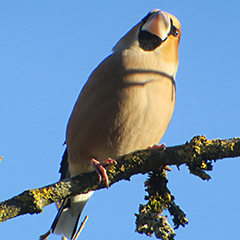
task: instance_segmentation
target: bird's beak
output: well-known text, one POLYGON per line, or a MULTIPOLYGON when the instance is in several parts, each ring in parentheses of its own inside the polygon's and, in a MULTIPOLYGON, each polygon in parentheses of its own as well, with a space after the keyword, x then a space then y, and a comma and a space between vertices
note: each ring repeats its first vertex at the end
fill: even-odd
POLYGON ((142 30, 144 30, 149 32, 157 36, 163 41, 167 38, 171 28, 171 22, 170 18, 166 12, 161 11, 157 11, 152 14, 147 21, 142 27, 142 30))

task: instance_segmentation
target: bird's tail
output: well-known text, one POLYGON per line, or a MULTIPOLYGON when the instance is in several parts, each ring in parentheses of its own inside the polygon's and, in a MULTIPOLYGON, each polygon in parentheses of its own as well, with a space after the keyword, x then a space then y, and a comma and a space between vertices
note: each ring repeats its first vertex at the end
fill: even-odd
POLYGON ((54 220, 52 225, 51 228, 52 233, 59 235, 63 235, 67 237, 69 239, 73 239, 76 232, 79 219, 82 211, 85 205, 93 193, 93 191, 91 191, 86 194, 81 194, 71 198, 72 199, 65 199, 61 205, 59 209, 58 213, 54 220))

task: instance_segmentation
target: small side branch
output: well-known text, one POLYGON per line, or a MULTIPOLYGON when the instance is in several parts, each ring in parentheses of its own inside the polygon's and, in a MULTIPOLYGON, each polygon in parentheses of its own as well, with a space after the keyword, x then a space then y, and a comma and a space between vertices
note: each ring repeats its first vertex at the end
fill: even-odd
MULTIPOLYGON (((191 141, 179 146, 169 147, 164 150, 158 149, 149 149, 135 152, 124 156, 117 160, 117 164, 112 163, 107 166, 107 170, 110 182, 111 185, 121 180, 128 180, 133 175, 141 173, 144 174, 148 172, 154 171, 167 165, 174 165, 179 166, 183 164, 187 165, 191 173, 196 175, 205 180, 211 179, 210 178, 206 171, 212 170, 212 161, 225 158, 240 156, 240 138, 236 138, 223 140, 219 139, 211 140, 207 140, 205 136, 196 136, 191 141)), ((94 172, 82 174, 73 178, 60 181, 50 185, 35 189, 27 190, 15 197, 0 203, 0 222, 22 215, 27 214, 41 213, 43 208, 51 203, 59 201, 65 198, 74 196, 81 193, 86 193, 91 190, 101 189, 106 187, 102 181, 99 185, 98 182, 98 175, 94 172)))

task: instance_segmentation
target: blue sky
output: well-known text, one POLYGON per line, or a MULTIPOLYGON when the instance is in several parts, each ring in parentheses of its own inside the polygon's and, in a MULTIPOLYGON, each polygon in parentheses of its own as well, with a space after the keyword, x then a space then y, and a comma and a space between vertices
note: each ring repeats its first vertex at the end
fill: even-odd
MULTIPOLYGON (((195 135, 203 134, 210 138, 228 138, 239 136, 240 69, 239 64, 240 49, 239 44, 240 33, 239 29, 240 23, 239 18, 240 4, 236 1, 175 1, 158 1, 154 0, 144 1, 91 1, 55 1, 25 1, 1 0, 0 5, 0 84, 1 88, 0 107, 0 156, 5 156, 0 165, 1 186, 0 200, 8 199, 20 193, 26 189, 39 187, 57 181, 59 177, 58 173, 61 156, 64 149, 62 145, 65 139, 65 128, 74 103, 87 77, 100 61, 107 56, 118 39, 152 9, 159 8, 175 15, 182 23, 182 37, 180 47, 180 64, 176 80, 177 84, 177 95, 175 111, 168 129, 162 140, 167 146, 171 146, 184 143, 195 135)), ((239 238, 239 205, 240 163, 239 159, 228 159, 214 163, 214 170, 211 174, 212 180, 205 182, 188 173, 186 167, 182 166, 179 172, 174 166, 172 172, 168 174, 169 186, 176 198, 176 202, 185 211, 190 222, 187 226, 176 231, 178 239, 190 240, 215 239, 222 240, 239 238)), ((144 202, 144 181, 147 177, 140 175, 132 178, 131 182, 122 182, 114 185, 108 190, 102 190, 93 194, 82 216, 89 215, 89 219, 80 239, 117 239, 146 239, 148 237, 135 233, 135 218, 134 213, 138 211, 139 204, 144 202)), ((43 214, 22 216, 0 224, 1 239, 36 239, 49 228, 56 213, 55 205, 45 207, 43 214)), ((50 236, 50 240, 61 239, 56 236, 50 236)))

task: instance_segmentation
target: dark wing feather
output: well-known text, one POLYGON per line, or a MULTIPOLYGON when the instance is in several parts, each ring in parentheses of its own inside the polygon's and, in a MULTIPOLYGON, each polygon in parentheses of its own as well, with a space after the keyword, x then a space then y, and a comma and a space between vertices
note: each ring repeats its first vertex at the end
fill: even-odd
POLYGON ((68 155, 67 148, 66 148, 62 157, 62 161, 61 161, 59 173, 61 174, 60 178, 61 180, 69 177, 68 166, 68 155))

